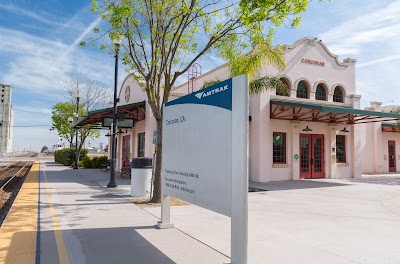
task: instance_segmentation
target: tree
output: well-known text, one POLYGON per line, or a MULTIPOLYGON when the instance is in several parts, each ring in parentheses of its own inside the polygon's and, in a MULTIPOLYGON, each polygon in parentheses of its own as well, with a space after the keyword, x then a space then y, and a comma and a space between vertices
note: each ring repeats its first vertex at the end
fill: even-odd
POLYGON ((43 146, 41 150, 41 153, 43 153, 48 150, 48 147, 47 146, 43 146))
MULTIPOLYGON (((68 118, 73 118, 73 121, 76 121, 76 114, 77 96, 80 95, 78 117, 80 117, 93 110, 107 107, 110 98, 112 98, 112 90, 100 86, 98 82, 93 79, 88 77, 81 73, 74 74, 66 75, 60 85, 60 92, 66 101, 64 102, 60 102, 53 106, 52 116, 53 124, 51 130, 57 130, 60 136, 66 139, 69 143, 71 149, 74 142, 75 133, 75 129, 72 128, 68 118)), ((98 129, 93 129, 93 126, 88 125, 78 129, 79 142, 78 149, 78 158, 85 141, 89 137, 94 139, 100 137, 100 133, 98 129)))
POLYGON ((64 103, 60 102, 55 104, 52 108, 52 126, 49 130, 57 130, 58 133, 60 137, 66 139, 69 143, 71 149, 73 147, 72 146, 75 134, 75 130, 71 128, 71 124, 68 120, 68 118, 73 117, 76 110, 74 105, 70 103, 64 103))
POLYGON ((93 79, 88 77, 81 73, 76 73, 67 75, 60 84, 60 92, 66 101, 76 105, 76 98, 79 93, 80 99, 80 103, 85 111, 90 111, 94 110, 108 107, 109 102, 112 97, 112 90, 107 88, 101 87, 99 83, 93 79))
MULTIPOLYGON (((129 70, 146 93, 153 115, 156 120, 158 133, 154 183, 154 190, 152 202, 161 202, 161 169, 163 117, 163 104, 167 102, 172 88, 178 77, 182 76, 193 64, 207 52, 214 52, 222 58, 230 62, 230 67, 233 75, 244 73, 254 74, 265 61, 281 68, 284 64, 281 46, 273 46, 274 28, 282 25, 289 20, 291 27, 297 26, 300 21, 300 14, 306 10, 309 0, 272 0, 268 1, 254 0, 243 0, 236 2, 217 0, 166 0, 162 1, 146 0, 106 0, 100 6, 97 1, 93 0, 92 11, 97 12, 104 20, 108 21, 109 28, 101 29, 96 27, 93 32, 101 34, 98 38, 88 40, 93 44, 107 33, 112 40, 123 38, 121 55, 123 63, 128 66, 129 70)), ((102 43, 101 48, 106 49, 106 45, 102 43)), ((82 47, 88 44, 81 42, 82 47)))

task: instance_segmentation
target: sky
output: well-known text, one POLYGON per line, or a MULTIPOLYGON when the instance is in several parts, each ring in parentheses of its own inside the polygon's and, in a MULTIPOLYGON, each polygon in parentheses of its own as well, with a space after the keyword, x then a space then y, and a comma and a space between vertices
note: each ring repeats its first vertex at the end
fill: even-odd
MULTIPOLYGON (((102 51, 97 47, 80 47, 79 42, 88 38, 92 29, 100 23, 99 17, 90 12, 91 1, 75 0, 31 0, 0 0, 0 83, 13 85, 14 131, 13 149, 19 151, 30 149, 37 151, 45 145, 50 147, 58 142, 57 131, 50 131, 51 121, 51 107, 56 103, 63 100, 58 87, 67 74, 82 73, 96 80, 107 89, 113 90, 114 72, 114 58, 108 51, 102 51)), ((367 107, 371 101, 381 101, 385 105, 400 104, 400 85, 397 81, 398 69, 400 69, 400 17, 400 0, 341 0, 323 1, 313 0, 303 15, 301 25, 293 30, 284 26, 276 30, 275 44, 291 44, 303 37, 317 37, 323 41, 331 52, 339 56, 340 60, 350 57, 356 59, 356 90, 361 96, 361 107, 367 107)), ((200 60, 203 72, 213 69, 224 62, 210 55, 200 60)), ((91 141, 91 146, 98 147, 99 143, 106 143, 108 138, 104 137, 91 141)), ((118 81, 120 85, 126 74, 124 67, 120 66, 118 81)))

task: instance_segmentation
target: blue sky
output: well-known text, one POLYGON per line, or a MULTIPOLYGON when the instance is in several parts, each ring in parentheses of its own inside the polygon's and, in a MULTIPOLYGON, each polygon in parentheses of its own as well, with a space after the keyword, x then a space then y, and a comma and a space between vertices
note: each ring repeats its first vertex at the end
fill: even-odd
MULTIPOLYGON (((80 47, 79 42, 86 39, 94 26, 98 25, 99 19, 90 12, 91 1, 73 0, 37 0, 33 1, 23 0, 0 0, 0 83, 11 84, 13 88, 13 104, 15 112, 15 126, 34 125, 51 125, 51 107, 58 101, 62 100, 58 89, 60 82, 67 73, 81 72, 101 82, 102 86, 113 89, 114 61, 112 55, 95 47, 80 47)), ((308 12, 304 14, 300 27, 293 29, 282 27, 277 30, 275 43, 290 44, 305 36, 319 37, 334 54, 340 55, 340 59, 349 57, 357 59, 356 84, 357 93, 362 95, 362 107, 367 106, 370 101, 394 102, 385 104, 400 104, 399 98, 400 92, 397 77, 400 66, 400 30, 400 1, 377 0, 337 0, 320 2, 315 0, 309 6, 308 12)), ((49 127, 14 127, 14 149, 30 148, 38 150, 44 145, 50 146, 57 143, 57 132, 49 131, 49 127)), ((204 72, 221 64, 220 60, 211 56, 200 61, 204 72)), ((96 146, 100 142, 107 142, 104 137, 91 143, 96 146)), ((123 79, 125 73, 121 67, 119 78, 119 84, 123 79)))

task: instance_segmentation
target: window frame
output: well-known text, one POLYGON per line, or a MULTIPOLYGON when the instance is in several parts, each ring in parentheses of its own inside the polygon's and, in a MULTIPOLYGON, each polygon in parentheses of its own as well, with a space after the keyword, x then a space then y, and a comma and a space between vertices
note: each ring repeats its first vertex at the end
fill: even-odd
POLYGON ((344 103, 344 89, 340 86, 336 86, 333 93, 333 102, 342 103, 344 103), (336 91, 339 91, 340 92, 341 100, 339 101, 335 100, 336 91))
POLYGON ((321 83, 317 84, 317 85, 315 93, 315 99, 321 101, 327 101, 327 90, 326 86, 322 83, 321 83), (317 99, 318 89, 319 87, 323 89, 324 95, 324 99, 317 99))
POLYGON ((310 89, 309 85, 308 84, 305 80, 301 80, 297 85, 296 96, 296 98, 307 99, 309 99, 310 89), (305 85, 306 90, 307 88, 306 93, 306 97, 299 97, 299 87, 300 83, 304 83, 305 85))
POLYGON ((284 155, 283 154, 284 161, 282 162, 274 162, 274 140, 272 143, 272 158, 273 164, 287 164, 287 142, 286 132, 273 132, 273 140, 275 139, 275 135, 278 134, 282 134, 284 137, 284 143, 283 141, 284 149, 283 147, 284 155))
POLYGON ((347 157, 346 152, 347 154, 346 139, 346 135, 336 135, 336 163, 338 163, 342 164, 347 163, 347 157), (344 147, 343 154, 343 161, 338 161, 338 137, 344 138, 343 139, 343 149, 344 147))

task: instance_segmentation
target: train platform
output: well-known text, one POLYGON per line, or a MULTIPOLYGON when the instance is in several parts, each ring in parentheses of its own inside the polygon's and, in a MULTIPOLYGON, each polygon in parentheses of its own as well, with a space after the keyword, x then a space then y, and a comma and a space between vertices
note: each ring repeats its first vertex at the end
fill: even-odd
MULTIPOLYGON (((130 180, 117 177, 118 188, 109 189, 105 187, 109 179, 109 173, 95 169, 84 169, 74 170, 47 160, 42 160, 34 165, 0 231, 0 263, 48 264, 67 263, 125 263, 150 264, 195 263, 220 264, 229 262, 230 250, 230 218, 193 205, 175 206, 171 208, 171 219, 176 228, 162 230, 155 228, 160 214, 160 207, 139 207, 130 200, 130 180)), ((329 179, 259 183, 250 183, 253 187, 269 191, 249 193, 249 264, 273 263, 286 264, 298 263, 317 264, 340 264, 362 263, 369 264, 400 263, 400 254, 397 247, 400 234, 400 174, 384 175, 364 175, 362 179, 329 179)))
POLYGON ((50 161, 42 160, 34 164, 21 190, 0 230, 0 263, 36 264, 79 263, 136 263, 140 264, 199 263, 222 263, 228 261, 228 257, 177 229, 157 229, 156 224, 159 219, 154 215, 132 203, 129 193, 130 189, 130 180, 117 178, 118 187, 114 189, 105 188, 109 177, 109 173, 95 169, 86 169, 74 170, 50 161))

